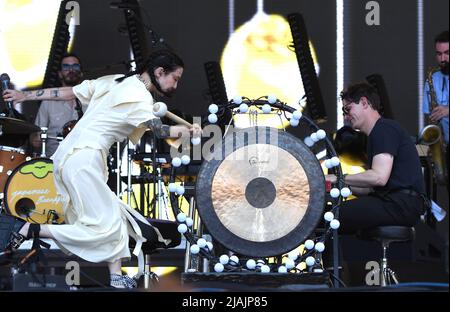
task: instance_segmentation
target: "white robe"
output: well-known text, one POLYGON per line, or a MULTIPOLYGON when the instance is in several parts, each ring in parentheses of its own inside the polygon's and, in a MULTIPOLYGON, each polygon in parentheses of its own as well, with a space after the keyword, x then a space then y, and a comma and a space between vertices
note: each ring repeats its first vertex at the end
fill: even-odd
MULTIPOLYGON (((89 105, 83 117, 60 145, 52 157, 54 164, 54 178, 57 192, 62 196, 66 224, 48 226, 51 233, 62 250, 72 253, 90 262, 113 261, 131 257, 128 245, 130 235, 137 241, 133 254, 138 255, 142 244, 145 240, 133 216, 143 222, 149 224, 139 213, 123 203, 109 188, 106 183, 108 175, 106 159, 111 145, 128 137, 135 145, 147 128, 142 123, 155 117, 152 112, 153 98, 142 83, 134 75, 119 83, 114 80, 122 75, 112 75, 93 80, 87 80, 73 88, 73 92, 83 105, 89 105)), ((171 241, 164 240, 156 229, 160 241, 167 244, 171 241)))

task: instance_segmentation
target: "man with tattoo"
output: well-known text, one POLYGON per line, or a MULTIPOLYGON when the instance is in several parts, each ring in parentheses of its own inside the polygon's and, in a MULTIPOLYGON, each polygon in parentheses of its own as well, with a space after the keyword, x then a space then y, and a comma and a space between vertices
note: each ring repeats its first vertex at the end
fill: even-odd
MULTIPOLYGON (((128 137, 135 144, 150 125, 159 137, 201 136, 201 127, 195 124, 191 129, 180 125, 167 127, 153 120, 157 118, 153 114, 153 93, 162 96, 173 96, 183 72, 184 65, 182 60, 170 50, 159 50, 151 53, 145 66, 124 76, 120 75, 105 76, 95 80, 86 80, 78 86, 44 90, 38 97, 37 92, 25 96, 22 92, 10 90, 5 91, 3 96, 7 100, 18 102, 40 98, 48 100, 54 98, 54 90, 58 90, 58 100, 71 100, 78 98, 82 104, 88 107, 83 117, 78 121, 77 125, 60 145, 53 156, 55 185, 58 193, 64 198, 65 225, 31 225, 15 218, 12 227, 15 234, 0 232, 0 242, 8 239, 7 234, 16 237, 20 235, 22 241, 36 235, 54 239, 61 248, 91 262, 107 261, 111 276, 110 286, 121 288, 136 287, 136 282, 128 276, 122 276, 121 267, 122 259, 127 259, 131 256, 128 244, 130 235, 137 242, 133 254, 138 255, 145 239, 137 222, 141 222, 155 233, 161 243, 170 244, 161 235, 158 230, 150 225, 145 218, 125 204, 106 185, 107 173, 106 156, 111 145, 128 137)), ((19 244, 6 244, 6 248, 19 244)))
MULTIPOLYGON (((55 137, 61 137, 65 126, 70 122, 78 120, 82 115, 86 107, 81 106, 79 102, 75 99, 62 101, 59 100, 59 92, 57 88, 50 91, 50 99, 42 101, 34 123, 40 127, 47 127, 47 131, 49 138, 46 147, 46 156, 52 156, 58 147, 59 142, 55 137)), ((82 80, 83 74, 80 60, 77 55, 71 53, 63 56, 58 74, 62 87, 71 87, 79 84, 82 80)), ((31 134, 30 140, 33 147, 37 153, 41 153, 41 148, 40 133, 31 134)), ((38 90, 34 92, 37 100, 41 99, 44 94, 44 90, 38 90)), ((28 91, 27 95, 32 94, 28 91)))

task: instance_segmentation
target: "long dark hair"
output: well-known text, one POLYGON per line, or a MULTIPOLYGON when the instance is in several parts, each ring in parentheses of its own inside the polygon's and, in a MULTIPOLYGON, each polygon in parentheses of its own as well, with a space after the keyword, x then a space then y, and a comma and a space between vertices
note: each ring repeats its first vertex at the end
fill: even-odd
POLYGON ((148 73, 151 79, 152 84, 162 93, 164 93, 161 89, 159 84, 156 80, 154 74, 154 70, 157 68, 162 67, 165 72, 169 73, 174 71, 179 68, 184 68, 184 63, 180 57, 173 52, 167 49, 163 49, 154 51, 150 54, 145 64, 142 68, 137 68, 137 70, 128 73, 124 76, 116 79, 119 83, 128 77, 146 72, 148 73))

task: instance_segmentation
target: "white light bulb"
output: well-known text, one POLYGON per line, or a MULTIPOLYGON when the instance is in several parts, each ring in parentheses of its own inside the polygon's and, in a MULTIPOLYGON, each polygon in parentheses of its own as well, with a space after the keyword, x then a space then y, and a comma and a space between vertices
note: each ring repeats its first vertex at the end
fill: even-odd
POLYGON ((183 165, 188 165, 190 162, 190 157, 188 155, 184 155, 181 157, 181 161, 183 165))
POLYGON ((247 259, 246 266, 247 268, 251 270, 255 269, 256 265, 256 264, 255 260, 251 259, 249 259, 248 261, 247 259))
POLYGON ((168 188, 170 193, 171 191, 172 193, 176 191, 176 184, 174 183, 169 183, 168 188))
POLYGON ((325 246, 323 242, 318 242, 317 244, 316 242, 315 249, 318 252, 323 252, 325 248, 325 246))
POLYGON ((291 259, 286 259, 285 264, 286 268, 290 270, 290 269, 294 268, 295 264, 295 262, 291 259))
POLYGON ((269 95, 268 97, 268 101, 271 105, 272 104, 276 103, 277 99, 278 98, 274 95, 269 95))
POLYGON ((305 260, 307 266, 313 266, 315 263, 315 258, 311 256, 310 256, 306 258, 306 262, 305 260))
POLYGON ((332 198, 336 198, 339 197, 340 193, 339 189, 335 188, 332 188, 330 191, 330 195, 332 198))
POLYGON ((225 255, 221 255, 219 259, 220 263, 224 265, 227 264, 228 264, 229 260, 229 256, 225 255))
POLYGON ((313 249, 315 245, 314 242, 315 241, 308 239, 310 240, 306 240, 305 243, 305 248, 309 250, 313 249))
POLYGON ((237 95, 233 97, 233 103, 238 104, 236 105, 240 105, 242 102, 242 97, 238 95, 237 95))
POLYGON ((184 186, 180 185, 179 184, 176 188, 176 194, 181 195, 183 195, 185 191, 185 190, 184 186))
POLYGON ((210 114, 209 113, 208 118, 209 123, 214 124, 218 121, 218 118, 216 114, 210 114))
POLYGON ((324 139, 326 136, 326 132, 323 130, 321 129, 316 132, 317 136, 319 139, 320 140, 324 139))
POLYGON ((319 140, 316 133, 312 133, 310 136, 313 142, 318 142, 319 140))
POLYGON ((259 267, 257 266, 261 266, 265 264, 265 261, 261 259, 258 259, 256 262, 256 266, 259 267))
POLYGON ((190 246, 190 252, 193 254, 198 254, 200 250, 200 247, 198 245, 194 244, 190 246))
POLYGON ((332 159, 326 159, 324 162, 326 168, 330 169, 334 167, 333 166, 331 160, 332 159))
POLYGON ((186 225, 189 227, 191 227, 193 224, 193 219, 189 217, 187 217, 185 221, 186 225))
POLYGON ((182 213, 178 213, 177 216, 177 221, 181 223, 185 222, 186 220, 186 216, 185 214, 181 212, 182 213))
POLYGON ((234 265, 239 265, 239 258, 235 255, 234 255, 230 257, 229 262, 234 265))
POLYGON ((297 119, 291 118, 289 121, 290 125, 293 127, 297 127, 299 124, 299 120, 297 119))
POLYGON ((340 192, 343 197, 346 198, 350 196, 352 194, 350 189, 347 187, 345 187, 341 189, 341 192, 340 192))
POLYGON ((330 227, 333 229, 338 229, 340 226, 340 224, 339 220, 335 219, 333 219, 330 223, 330 227))
POLYGON ((326 212, 324 215, 324 219, 328 222, 332 221, 334 218, 334 214, 330 211, 326 212))
POLYGON ((206 244, 206 248, 211 251, 212 249, 213 251, 213 244, 211 242, 207 242, 206 244))
POLYGON ((269 273, 270 271, 270 267, 267 265, 262 265, 261 268, 261 273, 269 273))
POLYGON ((214 104, 210 104, 208 109, 211 114, 216 114, 218 111, 218 105, 214 104))
POLYGON ((249 108, 247 104, 243 103, 241 104, 240 104, 239 108, 239 112, 241 113, 245 113, 247 112, 249 108))
POLYGON ((187 232, 187 228, 186 224, 179 224, 177 230, 178 228, 178 232, 182 234, 186 233, 187 232))
POLYGON ((224 271, 224 265, 220 263, 216 263, 214 267, 215 272, 220 273, 224 271))
POLYGON ((204 248, 206 245, 206 240, 204 238, 200 238, 197 240, 197 244, 200 248, 204 248))
POLYGON ((181 163, 181 159, 178 157, 174 157, 172 160, 172 165, 175 167, 180 167, 182 162, 181 163))
POLYGON ((278 269, 278 273, 287 273, 287 268, 284 266, 280 266, 278 269))
POLYGON ((304 139, 304 143, 309 147, 312 147, 314 145, 314 141, 310 138, 312 137, 307 136, 309 137, 307 137, 304 139))
POLYGON ((271 112, 271 106, 269 104, 265 104, 262 106, 262 110, 264 114, 267 114, 271 112))
POLYGON ((290 251, 292 252, 288 253, 288 258, 294 261, 297 260, 298 256, 298 252, 294 251, 290 251))
POLYGON ((292 117, 293 119, 300 120, 302 116, 302 113, 299 111, 297 110, 293 112, 292 117))
POLYGON ((338 157, 335 156, 331 158, 331 161, 334 167, 338 166, 340 163, 340 161, 338 157))
POLYGON ((195 145, 199 145, 201 142, 201 138, 199 137, 193 137, 191 140, 192 144, 195 145))

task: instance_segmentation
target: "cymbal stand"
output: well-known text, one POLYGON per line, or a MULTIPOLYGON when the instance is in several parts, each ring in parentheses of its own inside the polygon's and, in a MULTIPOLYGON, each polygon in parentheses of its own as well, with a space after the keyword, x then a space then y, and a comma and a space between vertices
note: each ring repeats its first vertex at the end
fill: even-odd
POLYGON ((157 166, 157 194, 154 195, 157 196, 158 200, 158 219, 161 219, 168 220, 168 196, 165 189, 164 184, 161 173, 161 168, 157 166))
POLYGON ((134 196, 133 192, 131 180, 132 162, 132 155, 131 151, 130 144, 129 140, 127 140, 127 190, 126 188, 127 196, 127 203, 129 207, 131 203, 131 199, 132 193, 134 196))
POLYGON ((40 136, 41 142, 41 154, 40 156, 45 158, 46 156, 46 145, 48 137, 47 133, 48 129, 47 127, 41 127, 41 132, 40 136))

